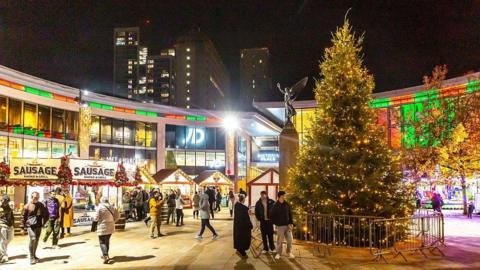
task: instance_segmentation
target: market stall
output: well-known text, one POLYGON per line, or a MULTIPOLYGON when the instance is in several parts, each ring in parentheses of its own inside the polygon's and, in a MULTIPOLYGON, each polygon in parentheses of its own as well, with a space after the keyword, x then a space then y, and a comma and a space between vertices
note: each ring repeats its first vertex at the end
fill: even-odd
POLYGON ((233 184, 231 180, 225 175, 219 171, 217 170, 206 170, 202 172, 193 180, 198 186, 203 187, 219 187, 221 193, 223 197, 226 197, 229 192, 229 191, 233 189, 233 184))
POLYGON ((247 188, 248 204, 252 206, 256 203, 260 197, 260 191, 266 191, 268 195, 271 199, 276 199, 276 195, 279 189, 279 172, 272 168, 270 168, 258 176, 247 183, 247 188))
POLYGON ((179 190, 182 194, 182 198, 186 201, 186 208, 191 208, 191 198, 194 191, 194 183, 190 176, 180 169, 162 169, 152 176, 152 177, 160 187, 162 193, 169 193, 170 189, 175 191, 179 190))

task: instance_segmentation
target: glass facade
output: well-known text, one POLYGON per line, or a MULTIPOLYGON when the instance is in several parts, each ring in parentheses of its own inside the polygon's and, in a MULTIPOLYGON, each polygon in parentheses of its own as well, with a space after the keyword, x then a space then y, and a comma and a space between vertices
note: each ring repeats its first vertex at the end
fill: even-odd
POLYGON ((224 171, 225 167, 225 134, 222 128, 214 128, 195 126, 186 126, 166 125, 165 144, 166 152, 166 168, 179 167, 188 173, 193 175, 199 173, 204 170, 213 168, 224 171))

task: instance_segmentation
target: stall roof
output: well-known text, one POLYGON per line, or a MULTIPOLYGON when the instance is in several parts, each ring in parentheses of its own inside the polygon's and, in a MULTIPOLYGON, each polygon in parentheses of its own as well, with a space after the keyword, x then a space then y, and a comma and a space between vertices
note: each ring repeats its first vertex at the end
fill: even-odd
POLYGON ((158 184, 188 184, 192 183, 192 181, 191 177, 186 174, 185 172, 178 168, 176 169, 163 169, 154 174, 153 177, 158 184))
POLYGON ((206 184, 219 185, 217 184, 231 185, 232 183, 230 179, 225 175, 219 171, 217 170, 206 170, 202 172, 192 181, 199 185, 206 184))

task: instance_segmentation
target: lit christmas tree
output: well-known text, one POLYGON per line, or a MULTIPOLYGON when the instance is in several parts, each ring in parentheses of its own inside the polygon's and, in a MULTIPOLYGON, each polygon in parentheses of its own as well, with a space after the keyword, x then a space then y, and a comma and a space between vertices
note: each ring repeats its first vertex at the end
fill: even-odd
POLYGON ((383 140, 385 132, 376 124, 375 112, 369 106, 374 85, 374 78, 363 65, 363 61, 360 55, 363 36, 358 38, 352 33, 348 20, 345 20, 344 25, 336 31, 332 39, 333 45, 325 51, 324 58, 320 65, 320 80, 316 83, 315 96, 318 106, 305 142, 300 148, 296 166, 290 169, 291 182, 287 188, 295 209, 299 211, 315 211, 323 213, 393 217, 407 216, 410 212, 412 199, 411 189, 403 183, 399 160, 391 151, 383 140))

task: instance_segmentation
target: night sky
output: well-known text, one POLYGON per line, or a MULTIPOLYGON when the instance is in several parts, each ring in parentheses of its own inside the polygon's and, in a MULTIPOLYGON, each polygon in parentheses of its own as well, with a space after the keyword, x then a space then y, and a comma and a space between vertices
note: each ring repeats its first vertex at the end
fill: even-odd
MULTIPOLYGON (((231 75, 233 92, 238 92, 239 49, 265 46, 270 48, 274 83, 291 84, 305 76, 318 77, 318 61, 322 57, 324 48, 330 44, 331 33, 337 26, 342 24, 345 12, 350 8, 349 18, 356 33, 365 32, 364 54, 365 64, 375 76, 377 92, 421 84, 421 77, 438 64, 447 64, 450 71, 448 77, 457 76, 480 69, 480 1, 278 1, 208 1, 202 0, 188 1, 13 1, 0 0, 0 64, 56 82, 100 92, 110 92, 112 87, 113 57, 113 27, 141 26, 141 41, 154 54, 174 43, 175 38, 193 28, 199 28, 211 38, 221 55, 231 75), (151 24, 144 24, 147 19, 151 24)), ((312 98, 312 85, 308 85, 300 99, 312 98)), ((275 99, 281 99, 280 94, 275 94, 275 99)))

